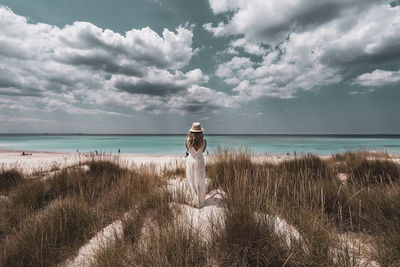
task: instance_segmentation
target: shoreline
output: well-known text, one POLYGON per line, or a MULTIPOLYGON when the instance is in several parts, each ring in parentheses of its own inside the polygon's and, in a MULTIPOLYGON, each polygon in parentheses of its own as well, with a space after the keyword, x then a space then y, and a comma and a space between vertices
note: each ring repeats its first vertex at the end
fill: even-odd
MULTIPOLYGON (((0 147, 0 158, 2 153, 20 153, 24 152, 29 153, 44 154, 77 155, 86 155, 95 154, 95 152, 68 152, 60 151, 38 150, 28 150, 14 149, 4 148, 0 147)), ((156 154, 134 153, 114 153, 98 152, 98 155, 115 156, 135 156, 156 157, 179 157, 184 156, 184 153, 178 154, 156 154)))
POLYGON ((0 148, 0 169, 6 169, 17 168, 26 173, 33 173, 39 171, 48 171, 55 167, 62 168, 72 165, 77 164, 93 159, 109 158, 118 160, 121 163, 129 167, 133 165, 137 166, 149 164, 155 164, 160 167, 177 166, 183 163, 184 156, 172 155, 156 155, 134 154, 127 154, 123 153, 119 154, 103 154, 99 153, 98 155, 87 153, 43 151, 14 150, 4 149, 0 148), (30 155, 22 155, 22 152, 33 153, 30 155))
MULTIPOLYGON (((62 168, 94 159, 112 159, 117 161, 129 168, 135 166, 153 164, 160 168, 185 167, 186 158, 182 155, 141 154, 127 153, 98 153, 97 155, 94 153, 68 152, 20 150, 13 150, 0 148, 0 169, 8 169, 15 168, 20 169, 26 173, 33 173, 39 171, 48 171, 54 168, 62 168), (22 152, 31 153, 31 155, 22 155, 22 152)), ((294 155, 293 153, 284 155, 258 154, 252 153, 251 158, 252 162, 263 163, 267 162, 275 164, 298 157, 306 156, 308 154, 300 154, 294 155)), ((388 154, 389 159, 400 164, 400 154, 388 154)), ((371 154, 371 158, 380 159, 379 153, 374 155, 377 151, 366 151, 371 154)), ((334 155, 315 155, 323 159, 329 159, 334 155)), ((212 155, 203 154, 206 162, 212 159, 212 155)))

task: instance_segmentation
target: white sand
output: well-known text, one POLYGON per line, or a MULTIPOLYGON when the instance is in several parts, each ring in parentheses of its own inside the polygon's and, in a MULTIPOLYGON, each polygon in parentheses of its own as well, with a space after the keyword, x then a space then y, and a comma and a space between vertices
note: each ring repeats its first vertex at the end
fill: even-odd
MULTIPOLYGON (((14 167, 20 169, 26 173, 32 173, 38 171, 48 171, 55 167, 61 168, 89 160, 93 158, 109 158, 118 160, 123 166, 130 167, 134 165, 138 166, 142 165, 153 164, 159 168, 180 166, 184 168, 185 158, 183 155, 157 155, 135 154, 109 154, 97 155, 86 153, 60 152, 24 151, 33 154, 22 156, 23 151, 15 150, 10 150, 0 149, 0 168, 8 169, 14 167)), ((254 162, 264 162, 277 163, 294 158, 293 155, 284 156, 274 155, 253 155, 250 159, 254 162)), ((206 161, 212 159, 212 156, 204 155, 206 161)))
MULTIPOLYGON (((16 168, 28 174, 39 171, 42 172, 49 171, 53 168, 54 169, 61 168, 89 160, 105 158, 119 161, 122 166, 128 167, 153 164, 159 169, 165 168, 184 167, 186 158, 184 156, 174 155, 156 155, 134 154, 104 154, 98 155, 86 153, 58 152, 24 151, 33 154, 23 156, 21 151, 0 149, 0 168, 7 169, 16 168)), ((293 158, 293 156, 253 155, 251 159, 254 162, 263 162, 278 163, 293 158)), ((205 156, 205 160, 212 160, 212 156, 205 156)))
POLYGON ((119 161, 123 165, 130 167, 134 165, 139 166, 143 164, 153 164, 161 168, 164 167, 168 167, 183 166, 185 157, 172 155, 149 155, 127 154, 122 154, 92 155, 85 153, 50 152, 28 151, 33 154, 23 156, 21 151, 8 150, 0 149, 0 168, 8 169, 13 168, 17 168, 28 174, 38 171, 48 171, 55 167, 61 168, 89 160, 93 158, 97 159, 104 158, 114 159, 119 161))
POLYGON ((28 152, 33 154, 31 155, 22 156, 22 151, 0 150, 0 168, 8 169, 11 168, 16 168, 21 170, 27 173, 31 173, 37 171, 48 171, 53 167, 57 167, 61 168, 79 162, 81 157, 78 153, 69 153, 47 152, 28 152))

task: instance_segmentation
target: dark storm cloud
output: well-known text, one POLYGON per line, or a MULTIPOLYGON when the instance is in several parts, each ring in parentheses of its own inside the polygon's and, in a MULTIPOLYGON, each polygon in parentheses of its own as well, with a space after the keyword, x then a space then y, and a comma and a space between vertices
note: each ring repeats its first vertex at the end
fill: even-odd
POLYGON ((140 94, 154 96, 161 96, 163 97, 176 94, 186 89, 185 87, 169 83, 154 83, 146 81, 141 81, 137 83, 134 83, 122 81, 118 81, 113 85, 117 88, 123 91, 127 92, 131 94, 140 94))
POLYGON ((311 30, 336 19, 350 10, 355 14, 360 13, 369 8, 378 1, 372 0, 350 0, 346 1, 340 0, 315 1, 311 0, 291 1, 271 1, 261 2, 257 0, 242 1, 236 0, 230 0, 223 2, 219 0, 209 0, 211 7, 215 13, 219 13, 236 10, 233 16, 228 17, 228 22, 225 24, 218 24, 217 27, 211 28, 209 24, 204 27, 217 35, 226 34, 243 34, 249 39, 269 43, 278 43, 284 41, 293 31, 300 32, 311 30))
POLYGON ((16 83, 16 82, 5 77, 0 77, 0 88, 7 88, 14 87, 18 87, 18 83, 16 83))
POLYGON ((134 67, 134 65, 127 65, 123 66, 117 62, 114 62, 114 58, 109 55, 100 55, 92 54, 94 55, 87 56, 75 55, 67 56, 59 61, 68 64, 77 66, 82 65, 90 67, 96 70, 101 70, 113 74, 120 74, 137 77, 141 77, 143 75, 142 71, 138 67, 134 67))
MULTIPOLYGON (((321 63, 334 67, 344 67, 348 68, 354 66, 361 65, 359 64, 368 65, 393 64, 399 63, 400 59, 400 35, 397 39, 391 40, 385 40, 385 43, 382 43, 382 47, 377 48, 376 50, 370 53, 366 53, 364 48, 359 46, 350 47, 345 51, 336 48, 327 50, 327 53, 321 57, 321 63)), ((368 44, 366 44, 360 44, 364 46, 368 44)))
POLYGON ((400 61, 400 36, 397 40, 393 40, 393 43, 389 43, 384 47, 383 47, 373 56, 367 59, 372 64, 378 64, 397 63, 397 65, 400 61))
POLYGON ((40 97, 43 95, 41 91, 40 90, 36 90, 31 88, 27 90, 21 89, 12 88, 4 89, 0 88, 0 95, 7 96, 21 96, 40 97))
POLYGON ((343 12, 353 9, 355 13, 360 13, 364 10, 370 8, 371 5, 377 2, 376 0, 353 0, 343 1, 331 0, 329 1, 304 1, 304 5, 297 9, 292 17, 289 20, 288 18, 286 26, 288 31, 290 25, 295 25, 297 30, 302 28, 307 29, 311 26, 318 27, 323 24, 331 21, 341 16, 343 12))
POLYGON ((345 8, 340 3, 334 2, 317 1, 309 6, 304 6, 296 10, 297 13, 292 15, 294 16, 281 24, 271 25, 264 25, 264 27, 260 27, 260 33, 254 33, 262 38, 268 39, 272 36, 280 36, 285 37, 289 35, 292 30, 298 31, 300 32, 306 29, 312 28, 335 19, 342 11, 345 8))
MULTIPOLYGON (((66 45, 77 50, 86 50, 93 51, 94 55, 66 55, 65 61, 74 64, 74 61, 77 61, 76 64, 81 64, 90 65, 96 68, 100 66, 105 66, 98 69, 109 69, 115 73, 119 73, 129 75, 136 72, 128 69, 128 66, 120 66, 118 61, 129 59, 132 60, 132 63, 138 63, 135 65, 155 66, 159 68, 164 68, 168 67, 170 63, 160 51, 152 50, 146 51, 145 49, 140 52, 142 53, 132 53, 127 45, 119 44, 110 44, 99 37, 99 35, 90 30, 81 30, 77 33, 76 40, 69 40, 68 37, 61 36, 59 39, 66 45)), ((147 45, 141 40, 139 39, 134 41, 136 46, 143 46, 147 45)), ((131 76, 137 76, 135 73, 131 76)))
POLYGON ((24 82, 18 79, 16 76, 9 72, 3 69, 0 69, 0 95, 11 96, 41 96, 41 92, 27 81, 24 82))
POLYGON ((163 105, 158 104, 154 105, 148 105, 145 109, 146 111, 154 113, 159 113, 164 111, 165 109, 164 105, 171 106, 169 107, 185 113, 190 113, 195 114, 215 111, 221 109, 222 107, 215 104, 210 101, 199 101, 192 99, 189 96, 184 99, 186 99, 185 103, 181 103, 175 106, 171 101, 167 98, 162 99, 161 101, 163 105))
POLYGON ((400 6, 400 0, 396 0, 394 2, 393 0, 390 4, 392 8, 393 7, 400 6))
POLYGON ((206 102, 202 102, 195 101, 191 102, 182 106, 182 108, 183 110, 188 112, 191 113, 208 112, 220 109, 221 107, 206 102))
POLYGON ((58 76, 49 76, 47 77, 48 85, 49 88, 53 88, 63 86, 72 87, 76 85, 76 81, 72 80, 73 79, 68 79, 68 77, 62 76, 56 75, 58 76))

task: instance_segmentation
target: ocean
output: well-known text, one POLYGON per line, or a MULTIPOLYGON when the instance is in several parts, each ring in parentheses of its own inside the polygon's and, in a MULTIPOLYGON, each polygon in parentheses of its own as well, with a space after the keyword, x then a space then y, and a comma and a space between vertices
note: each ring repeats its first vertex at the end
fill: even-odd
MULTIPOLYGON (((206 135, 207 145, 207 151, 211 153, 215 152, 218 147, 225 147, 237 149, 241 147, 249 150, 254 153, 261 154, 282 155, 295 152, 299 154, 312 153, 320 155, 326 155, 348 151, 367 150, 386 151, 390 153, 400 153, 400 135, 206 135)), ((34 151, 75 152, 94 152, 95 150, 106 153, 117 153, 118 149, 123 153, 158 155, 182 155, 186 152, 185 145, 186 135, 70 135, 34 134, 30 135, 16 134, 2 134, 0 137, 0 148, 4 149, 34 151)))

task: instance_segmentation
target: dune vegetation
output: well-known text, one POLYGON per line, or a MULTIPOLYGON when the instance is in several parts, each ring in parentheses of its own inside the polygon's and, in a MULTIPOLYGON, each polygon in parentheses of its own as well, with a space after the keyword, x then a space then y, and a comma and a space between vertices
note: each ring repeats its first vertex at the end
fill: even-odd
POLYGON ((176 219, 180 211, 177 207, 187 206, 184 194, 172 194, 168 187, 170 179, 184 178, 184 168, 160 168, 154 165, 140 166, 126 166, 115 158, 101 157, 61 169, 28 175, 17 169, 0 170, 0 266, 43 266, 68 265, 68 259, 74 258, 80 249, 105 227, 119 220, 122 226, 122 234, 113 236, 113 242, 104 242, 88 262, 93 266, 361 266, 400 266, 400 166, 386 154, 373 154, 365 152, 349 152, 323 159, 314 155, 297 156, 277 163, 254 161, 248 151, 221 149, 207 159, 206 175, 210 180, 207 192, 218 190, 223 193, 221 220, 212 220, 207 239, 198 228, 183 224, 176 219), (285 222, 296 234, 288 236, 276 230, 277 220, 285 222))

